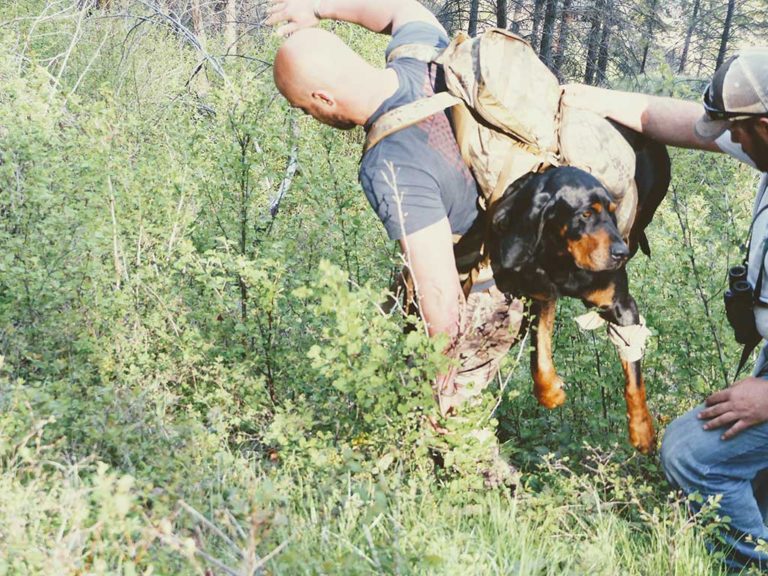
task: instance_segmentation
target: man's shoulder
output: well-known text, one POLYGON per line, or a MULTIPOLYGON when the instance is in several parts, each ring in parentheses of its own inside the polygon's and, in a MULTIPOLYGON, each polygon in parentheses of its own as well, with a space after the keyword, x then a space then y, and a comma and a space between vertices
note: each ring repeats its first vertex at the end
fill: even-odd
POLYGON ((421 21, 414 21, 403 25, 394 32, 391 40, 386 49, 387 58, 392 51, 400 46, 408 44, 422 44, 439 48, 444 48, 448 46, 449 39, 445 31, 427 22, 421 21))

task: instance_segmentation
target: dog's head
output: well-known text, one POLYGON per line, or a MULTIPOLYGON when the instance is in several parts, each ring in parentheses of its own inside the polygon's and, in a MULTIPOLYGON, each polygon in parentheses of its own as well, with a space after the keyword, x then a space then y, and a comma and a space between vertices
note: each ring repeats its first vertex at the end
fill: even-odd
POLYGON ((543 173, 527 175, 510 186, 494 207, 491 219, 489 246, 494 273, 519 271, 525 265, 538 263, 542 257, 570 255, 577 268, 594 272, 618 269, 627 261, 630 252, 618 229, 615 213, 616 206, 609 193, 598 180, 583 170, 571 167, 555 167, 543 173))

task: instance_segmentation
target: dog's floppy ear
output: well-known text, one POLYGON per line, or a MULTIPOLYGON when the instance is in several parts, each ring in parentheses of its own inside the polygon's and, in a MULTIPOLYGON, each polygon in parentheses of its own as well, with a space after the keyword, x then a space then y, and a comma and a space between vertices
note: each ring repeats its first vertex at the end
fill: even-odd
POLYGON ((529 174, 518 180, 508 187, 501 199, 494 205, 490 229, 492 251, 491 258, 496 260, 495 264, 505 269, 517 269, 532 258, 541 238, 546 210, 551 204, 553 193, 547 190, 546 183, 548 179, 547 174, 529 174))

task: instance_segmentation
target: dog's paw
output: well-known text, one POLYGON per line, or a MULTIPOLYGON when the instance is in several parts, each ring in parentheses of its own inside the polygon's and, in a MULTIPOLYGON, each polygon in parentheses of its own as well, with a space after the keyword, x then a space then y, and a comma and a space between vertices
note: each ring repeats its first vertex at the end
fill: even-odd
POLYGON ((650 416, 646 416, 634 421, 630 418, 629 425, 629 430, 630 442, 637 450, 646 455, 654 452, 656 445, 656 439, 654 427, 650 416))
POLYGON ((544 377, 534 378, 534 394, 537 399, 539 404, 549 409, 554 409, 565 403, 566 395, 564 388, 565 384, 561 378, 555 374, 548 377, 544 377))

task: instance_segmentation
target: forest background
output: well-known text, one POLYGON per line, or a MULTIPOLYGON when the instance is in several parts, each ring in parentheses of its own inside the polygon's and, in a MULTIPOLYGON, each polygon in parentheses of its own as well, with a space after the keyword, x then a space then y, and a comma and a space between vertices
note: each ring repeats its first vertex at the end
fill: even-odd
MULTIPOLYGON (((385 314, 380 307, 399 259, 356 184, 361 132, 336 132, 292 111, 273 88, 271 64, 278 41, 264 23, 266 4, 259 0, 5 0, 0 8, 0 574, 679 574, 720 574, 718 560, 706 553, 705 542, 722 519, 713 501, 697 522, 665 481, 656 457, 640 457, 627 443, 620 367, 605 336, 581 333, 571 319, 583 307, 562 300, 554 346, 556 360, 570 388, 568 405, 549 413, 532 398, 526 341, 512 350, 484 405, 483 424, 498 428, 505 454, 522 472, 516 491, 486 488, 471 468, 473 440, 465 436, 445 451, 447 468, 434 471, 423 413, 434 410, 428 382, 442 362, 436 346, 419 331, 404 336, 402 313, 385 314)), ((724 157, 676 150, 671 190, 648 231, 654 257, 638 256, 628 265, 632 290, 653 332, 643 366, 658 429, 730 380, 739 352, 724 318, 722 303, 726 268, 740 261, 757 179, 755 172, 724 157)), ((563 82, 575 81, 698 99, 716 65, 740 47, 768 44, 768 5, 765 0, 452 0, 428 3, 451 33, 503 26, 524 35, 563 82)), ((325 24, 379 66, 387 38, 329 21, 325 24)))

